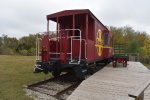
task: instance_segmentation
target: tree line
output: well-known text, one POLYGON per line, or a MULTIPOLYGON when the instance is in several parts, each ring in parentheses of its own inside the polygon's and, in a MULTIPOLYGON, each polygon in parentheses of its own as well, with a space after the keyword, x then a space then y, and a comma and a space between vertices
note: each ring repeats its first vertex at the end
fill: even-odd
POLYGON ((112 27, 111 25, 110 30, 110 31, 113 35, 113 44, 122 43, 126 45, 126 51, 127 53, 138 54, 139 58, 140 61, 146 63, 150 63, 150 36, 149 34, 145 32, 141 32, 133 30, 133 28, 128 26, 122 27, 116 28, 118 27, 112 27))
POLYGON ((36 35, 34 35, 30 34, 29 36, 25 36, 19 39, 18 39, 14 37, 8 37, 8 36, 3 34, 1 38, 0 36, 0 54, 7 55, 25 55, 30 56, 35 55, 36 45, 35 46, 36 40, 36 35))
MULTIPOLYGON (((140 59, 146 61, 146 62, 150 62, 150 35, 148 33, 144 32, 135 31, 132 27, 127 26, 123 27, 116 27, 110 26, 109 29, 110 31, 113 35, 113 44, 119 43, 123 43, 127 45, 126 46, 127 53, 138 53, 140 57, 140 59)), ((14 37, 9 37, 6 35, 2 35, 0 38, 0 54, 7 55, 22 55, 31 56, 35 55, 36 45, 36 35, 34 34, 30 34, 29 36, 25 36, 19 39, 18 39, 14 37)), ((56 35, 54 34, 53 33, 51 37, 53 37, 56 35)))

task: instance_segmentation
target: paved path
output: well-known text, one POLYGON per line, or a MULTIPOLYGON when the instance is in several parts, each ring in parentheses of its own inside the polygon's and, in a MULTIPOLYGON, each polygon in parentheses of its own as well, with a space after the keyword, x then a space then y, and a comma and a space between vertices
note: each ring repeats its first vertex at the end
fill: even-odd
MULTIPOLYGON (((122 67, 122 65, 120 65, 116 68, 113 68, 111 63, 108 65, 101 70, 96 73, 90 77, 86 80, 82 82, 78 88, 69 96, 67 100, 135 100, 132 98, 127 96, 131 91, 135 91, 141 86, 148 80, 150 80, 150 71, 143 65, 139 62, 128 62, 128 64, 127 68, 122 67)), ((148 87, 145 92, 144 95, 144 100, 150 100, 150 87, 148 87)))

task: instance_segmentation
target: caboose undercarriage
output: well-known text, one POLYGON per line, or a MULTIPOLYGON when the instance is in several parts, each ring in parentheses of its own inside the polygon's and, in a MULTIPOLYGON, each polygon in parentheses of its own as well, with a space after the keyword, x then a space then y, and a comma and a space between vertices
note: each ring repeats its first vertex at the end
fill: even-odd
POLYGON ((56 77, 60 76, 62 72, 66 72, 69 73, 74 74, 77 78, 82 80, 85 79, 85 75, 89 74, 93 74, 95 72, 99 69, 103 67, 105 64, 109 63, 111 59, 109 58, 110 59, 105 59, 101 60, 103 59, 100 60, 100 59, 96 61, 89 63, 85 62, 87 61, 81 60, 81 63, 79 64, 69 64, 70 60, 69 61, 68 59, 66 64, 61 64, 61 59, 50 59, 49 62, 45 62, 39 61, 37 60, 34 71, 35 73, 44 72, 45 74, 49 74, 47 73, 52 72, 52 74, 55 78, 56 77), (102 64, 104 65, 99 65, 102 64))

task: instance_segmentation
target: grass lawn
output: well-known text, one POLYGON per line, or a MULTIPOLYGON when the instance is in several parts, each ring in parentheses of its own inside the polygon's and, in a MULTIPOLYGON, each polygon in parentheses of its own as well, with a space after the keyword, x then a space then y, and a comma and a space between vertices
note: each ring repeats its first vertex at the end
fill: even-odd
POLYGON ((24 91, 23 90, 23 85, 25 85, 30 84, 39 80, 41 80, 49 78, 52 75, 46 75, 42 73, 36 74, 33 73, 33 70, 35 61, 35 57, 31 56, 14 56, 0 55, 0 100, 32 100, 32 99, 26 96, 24 91))
POLYGON ((150 64, 143 64, 149 69, 150 69, 150 64))

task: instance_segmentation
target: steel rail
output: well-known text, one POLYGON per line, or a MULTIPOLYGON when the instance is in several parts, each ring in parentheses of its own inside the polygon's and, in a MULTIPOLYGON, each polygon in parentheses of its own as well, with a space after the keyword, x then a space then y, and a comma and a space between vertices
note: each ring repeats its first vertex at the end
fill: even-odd
POLYGON ((68 91, 72 91, 82 82, 80 81, 73 81, 73 82, 67 78, 71 77, 69 76, 71 75, 65 74, 64 75, 60 75, 62 76, 56 78, 52 78, 45 80, 40 81, 26 86, 26 88, 33 91, 38 92, 42 94, 48 95, 53 97, 57 99, 61 99, 62 100, 63 96, 62 98, 63 94, 67 94, 68 96, 71 94, 68 94, 68 91), (62 85, 60 84, 65 83, 69 85, 67 86, 63 89, 57 90, 57 87, 56 87, 56 91, 55 88, 47 87, 51 85, 46 84, 51 82, 55 82, 53 83, 57 85, 56 86, 58 85, 56 84, 62 85), (54 92, 49 92, 49 91, 53 91, 54 92))

